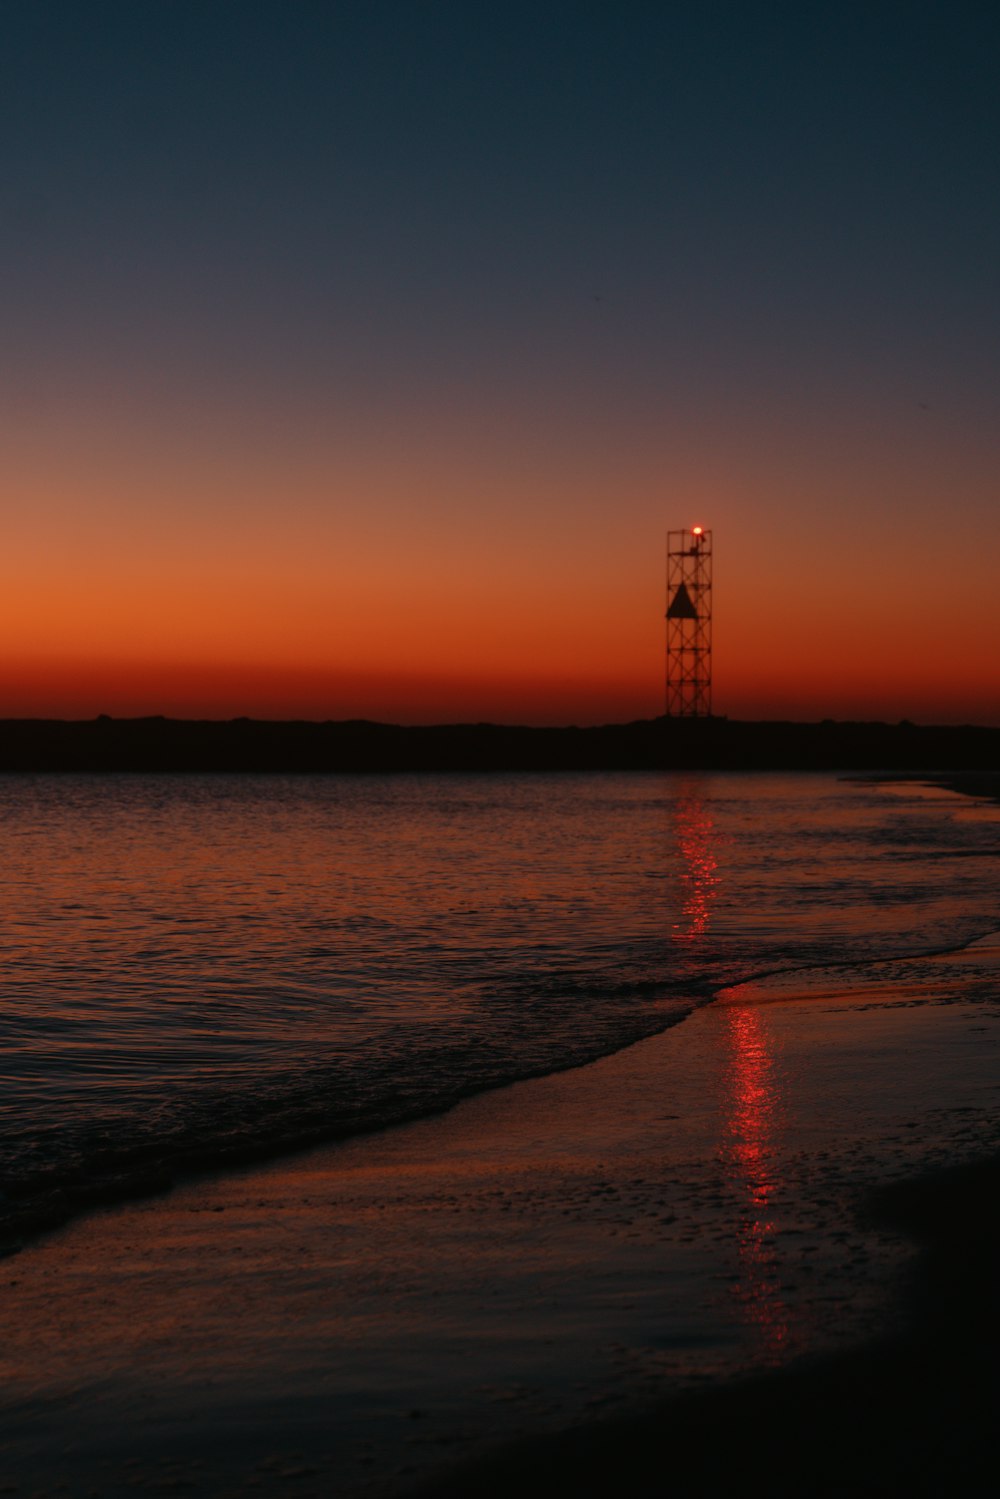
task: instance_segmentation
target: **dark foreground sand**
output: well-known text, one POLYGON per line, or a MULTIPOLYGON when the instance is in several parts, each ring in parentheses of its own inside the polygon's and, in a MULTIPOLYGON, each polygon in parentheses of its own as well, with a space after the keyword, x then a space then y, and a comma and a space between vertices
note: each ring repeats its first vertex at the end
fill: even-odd
POLYGON ((895 1335, 842 1354, 709 1390, 681 1393, 644 1413, 518 1444, 434 1481, 422 1493, 446 1496, 559 1492, 581 1496, 726 1495, 748 1492, 775 1495, 994 1495, 1000 1486, 996 1433, 1000 1378, 997 1350, 1000 1333, 1000 1159, 932 1174, 885 1190, 867 1203, 868 1212, 917 1240, 923 1252, 905 1287, 905 1327, 895 1335))
POLYGON ((998 1054, 997 947, 986 942, 965 955, 745 985, 668 1032, 588 1067, 467 1101, 447 1115, 98 1213, 28 1248, 0 1265, 0 1491, 21 1495, 157 1493, 373 1496, 405 1493, 730 1494, 985 1493, 995 1398, 997 1199, 998 1054))

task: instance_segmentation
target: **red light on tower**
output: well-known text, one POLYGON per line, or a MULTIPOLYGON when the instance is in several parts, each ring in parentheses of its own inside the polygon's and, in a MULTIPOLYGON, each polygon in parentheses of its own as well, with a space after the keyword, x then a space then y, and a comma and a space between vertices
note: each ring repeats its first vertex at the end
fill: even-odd
POLYGON ((703 528, 700 526, 694 526, 692 529, 692 535, 697 536, 701 536, 703 533, 703 528))

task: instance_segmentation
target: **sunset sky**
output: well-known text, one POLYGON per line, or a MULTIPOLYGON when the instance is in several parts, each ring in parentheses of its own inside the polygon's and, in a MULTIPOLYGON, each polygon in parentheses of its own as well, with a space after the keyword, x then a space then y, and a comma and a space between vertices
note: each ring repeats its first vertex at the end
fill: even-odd
POLYGON ((0 51, 0 434, 6 526, 0 561, 0 716, 184 715, 588 723, 651 716, 663 710, 665 530, 697 521, 715 538, 715 709, 734 718, 835 716, 1000 723, 1000 87, 1000 7, 981 2, 869 4, 457 3, 411 0, 8 1, 0 51))

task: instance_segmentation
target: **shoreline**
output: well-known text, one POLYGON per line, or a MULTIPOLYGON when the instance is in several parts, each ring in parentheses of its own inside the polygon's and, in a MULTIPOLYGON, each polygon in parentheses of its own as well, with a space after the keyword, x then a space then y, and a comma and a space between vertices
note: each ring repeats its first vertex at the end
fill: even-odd
MULTIPOLYGON (((666 1473, 690 1463, 682 1493, 708 1492, 699 1429, 726 1482, 763 1457, 767 1441, 754 1423, 779 1420, 786 1444, 788 1411, 815 1432, 811 1401, 842 1410, 861 1369, 879 1402, 886 1371, 907 1374, 913 1347, 889 1341, 860 1354, 856 1345, 886 1331, 892 1297, 912 1257, 897 1228, 855 1220, 858 1193, 954 1153, 985 1151, 995 1118, 991 1048, 1000 1047, 1000 1017, 994 1004, 932 1003, 890 970, 874 1009, 870 985, 770 1004, 767 980, 669 1030, 586 1067, 470 1098, 447 1114, 223 1177, 183 1185, 167 1196, 97 1212, 25 1250, 0 1276, 0 1345, 11 1480, 29 1489, 126 1494, 140 1485, 220 1492, 339 1494, 484 1493, 534 1486, 540 1472, 577 1493, 662 1492, 666 1473), (720 1419, 754 1447, 718 1456, 720 1419), (887 1059, 909 1058, 886 1098, 887 1059), (741 1369, 777 1366, 778 1372, 731 1382, 741 1369), (850 1114, 841 1095, 845 1066, 852 1076, 850 1114), (849 1351, 814 1358, 847 1339, 849 1351)), ((911 964, 910 981, 953 976, 951 958, 911 964)), ((947 1344, 931 1315, 933 1348, 958 1357, 975 1328, 947 1344)), ((976 955, 994 987, 996 949, 976 955)), ((787 1493, 809 1493, 791 1467, 787 1493)))
MULTIPOLYGON (((196 1141, 180 1141, 171 1155, 140 1145, 131 1154, 117 1144, 96 1179, 69 1178, 58 1183, 7 1180, 5 1210, 0 1216, 0 1262, 97 1209, 170 1192, 185 1184, 254 1165, 279 1160, 342 1141, 365 1137, 412 1122, 446 1113, 466 1100, 535 1077, 556 1076, 613 1055, 684 1021, 692 1012, 672 1018, 665 1026, 623 1039, 613 1050, 567 1059, 563 1065, 541 1073, 524 1072, 494 1081, 488 1088, 445 1096, 436 1107, 402 1105, 395 1114, 348 1126, 319 1121, 315 1108, 305 1107, 290 1117, 283 1133, 275 1138, 229 1142, 219 1151, 209 1152, 196 1141)), ((922 783, 983 802, 1000 802, 1000 774, 970 773, 919 776, 908 772, 859 777, 881 782, 922 783)), ((904 952, 860 959, 844 958, 823 964, 807 963, 801 968, 750 972, 745 982, 756 983, 780 973, 850 970, 857 966, 924 960, 961 952, 990 934, 982 933, 949 946, 916 953, 904 952)), ((702 1003, 716 1004, 720 996, 717 991, 702 1003)))
MULTIPOLYGON (((984 1497, 993 1493, 994 1428, 1000 1378, 995 1352, 1000 1329, 1000 1295, 995 1272, 1000 1250, 1000 1152, 995 1139, 970 1159, 932 1166, 870 1188, 855 1200, 857 1225, 887 1230, 917 1252, 898 1266, 887 1286, 888 1325, 845 1347, 802 1354, 772 1369, 751 1369, 700 1388, 685 1388, 621 1417, 600 1418, 496 1448, 483 1460, 464 1463, 409 1492, 406 1499, 460 1499, 469 1492, 491 1497, 563 1489, 583 1499, 603 1499, 623 1491, 635 1499, 659 1499, 665 1491, 684 1499, 709 1499, 750 1487, 784 1499, 880 1496, 899 1491, 935 1499, 944 1493, 984 1497)), ((802 1003, 805 997, 793 971, 765 980, 755 1004, 802 1003)), ((717 1003, 739 1003, 721 991, 717 1003)))
MULTIPOLYGON (((0 1400, 13 1493, 91 1492, 112 1499, 146 1488, 283 1495, 369 1499, 555 1486, 579 1493, 717 1494, 744 1483, 749 1470, 771 1494, 886 1493, 899 1472, 914 1493, 976 1492, 963 1451, 982 1456, 997 1381, 988 1364, 997 1318, 989 1274, 998 1231, 977 1221, 977 1196, 1000 1176, 996 1058, 1000 1048, 1000 941, 996 933, 936 952, 775 970, 722 990, 683 1022, 585 1065, 467 1096, 447 1111, 251 1166, 216 1166, 160 1195, 91 1211, 0 1265, 0 1400)), ((997 810, 958 806, 957 818, 994 822, 997 810)), ((991 826, 979 838, 993 858, 991 826)))
MULTIPOLYGON (((897 952, 875 957, 848 958, 751 972, 746 978, 714 991, 709 998, 658 1028, 625 1040, 611 1050, 576 1058, 540 1073, 527 1072, 496 1080, 488 1086, 444 1098, 436 1107, 422 1106, 351 1128, 304 1123, 298 1131, 279 1138, 233 1144, 213 1153, 194 1145, 183 1147, 173 1156, 162 1158, 136 1148, 137 1171, 123 1175, 121 1158, 88 1185, 74 1180, 44 1194, 7 1185, 7 1204, 25 1205, 0 1218, 0 1263, 95 1211, 158 1196, 223 1175, 294 1158, 332 1146, 373 1137, 409 1125, 444 1116, 467 1101, 529 1082, 555 1078, 616 1056, 682 1025, 704 1005, 725 1005, 727 991, 777 980, 779 987, 802 982, 808 975, 865 972, 889 965, 958 958, 981 943, 1000 936, 999 928, 947 946, 919 952, 897 952)), ((790 997, 779 992, 773 998, 782 1002, 790 997)))

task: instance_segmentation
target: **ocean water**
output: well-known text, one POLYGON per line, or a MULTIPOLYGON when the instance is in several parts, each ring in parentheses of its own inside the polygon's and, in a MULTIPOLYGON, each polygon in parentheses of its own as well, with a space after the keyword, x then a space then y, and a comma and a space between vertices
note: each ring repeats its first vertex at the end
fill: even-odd
POLYGON ((769 973, 954 949, 996 929, 1000 835, 996 811, 935 788, 838 780, 826 775, 612 774, 353 777, 101 776, 0 778, 2 998, 0 1005, 0 1226, 15 1236, 87 1204, 203 1168, 427 1114, 504 1081, 569 1067, 682 1021, 723 987, 769 973))

